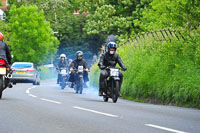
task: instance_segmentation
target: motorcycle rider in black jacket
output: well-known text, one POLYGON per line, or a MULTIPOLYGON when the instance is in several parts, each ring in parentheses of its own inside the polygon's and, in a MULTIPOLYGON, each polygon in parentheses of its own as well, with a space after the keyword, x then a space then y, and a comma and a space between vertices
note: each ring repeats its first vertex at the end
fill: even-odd
MULTIPOLYGON (((58 72, 60 69, 61 68, 68 68, 68 63, 66 59, 66 55, 65 54, 61 54, 60 57, 60 61, 57 63, 56 68, 58 72)), ((58 75, 57 83, 58 85, 61 79, 61 76, 59 72, 58 75)))
MULTIPOLYGON (((109 71, 105 69, 108 67, 115 67, 117 64, 118 63, 120 67, 121 67, 123 71, 127 70, 127 68, 125 67, 123 62, 120 57, 116 52, 117 48, 117 44, 114 42, 109 42, 107 46, 108 47, 108 51, 101 56, 98 65, 101 70, 99 81, 99 96, 103 96, 103 89, 105 88, 104 83, 105 79, 109 76, 109 71)), ((121 90, 121 86, 123 81, 123 75, 120 71, 119 73, 120 81, 120 88, 121 90)), ((121 96, 121 94, 119 91, 119 96, 121 96)))
MULTIPOLYGON (((70 68, 77 69, 78 69, 79 64, 80 65, 84 67, 83 68, 89 71, 89 66, 83 58, 83 52, 81 51, 77 51, 76 54, 76 60, 74 60, 71 64, 70 68)), ((88 87, 86 86, 86 82, 90 81, 89 80, 88 76, 88 72, 86 71, 84 71, 83 76, 84 82, 84 86, 88 87)), ((70 82, 74 83, 76 79, 76 75, 73 70, 70 76, 69 81, 70 82)))
MULTIPOLYGON (((6 62, 10 65, 9 66, 12 64, 11 59, 12 59, 8 45, 4 42, 3 43, 4 37, 3 35, 0 31, 0 58, 4 59, 6 61, 8 61, 6 62)), ((10 83, 11 79, 7 79, 9 89, 10 88, 12 88, 12 84, 10 83)))

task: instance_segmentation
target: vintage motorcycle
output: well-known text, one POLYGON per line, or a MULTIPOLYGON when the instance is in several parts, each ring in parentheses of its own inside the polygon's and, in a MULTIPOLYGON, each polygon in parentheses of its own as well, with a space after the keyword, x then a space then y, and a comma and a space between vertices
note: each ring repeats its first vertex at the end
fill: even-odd
POLYGON ((88 69, 84 69, 84 67, 82 66, 78 66, 78 69, 75 69, 71 68, 70 71, 74 71, 75 73, 75 85, 74 86, 76 93, 78 93, 82 94, 84 81, 83 76, 84 71, 88 71, 86 72, 90 71, 88 69))
POLYGON ((61 89, 64 89, 65 88, 67 84, 65 83, 67 82, 69 77, 69 73, 66 67, 64 68, 60 68, 59 72, 60 76, 60 83, 61 89))
POLYGON ((104 93, 103 98, 104 102, 107 102, 109 98, 111 98, 114 104, 115 103, 116 103, 118 99, 119 95, 120 87, 120 81, 119 72, 120 68, 113 68, 107 67, 106 69, 110 72, 109 76, 106 80, 105 78, 104 85, 105 87, 103 91, 104 93))
POLYGON ((4 90, 8 87, 8 83, 9 84, 12 77, 12 70, 11 70, 9 65, 6 60, 5 60, 1 58, 0 59, 0 100, 2 98, 2 94, 4 90))

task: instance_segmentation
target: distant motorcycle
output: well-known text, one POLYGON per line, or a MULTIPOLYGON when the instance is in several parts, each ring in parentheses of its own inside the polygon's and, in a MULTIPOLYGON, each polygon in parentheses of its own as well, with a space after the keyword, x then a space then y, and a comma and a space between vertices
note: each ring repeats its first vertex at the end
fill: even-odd
POLYGON ((83 76, 84 71, 88 71, 86 72, 90 71, 88 69, 84 69, 84 67, 82 66, 78 66, 78 69, 72 69, 72 68, 69 70, 74 71, 75 71, 75 75, 76 73, 75 77, 76 77, 75 80, 76 78, 74 87, 76 92, 77 93, 78 93, 82 94, 84 81, 83 76))
POLYGON ((106 79, 105 79, 104 83, 105 87, 103 91, 104 93, 103 98, 104 102, 107 102, 109 98, 112 98, 113 103, 116 103, 118 99, 119 95, 120 87, 120 81, 119 72, 120 68, 110 68, 108 67, 105 69, 109 70, 110 73, 108 78, 106 79))
POLYGON ((67 69, 68 68, 60 68, 59 74, 61 75, 60 82, 61 89, 64 89, 66 86, 66 80, 67 82, 69 77, 69 73, 67 69))
POLYGON ((4 90, 8 87, 9 81, 8 77, 9 78, 12 78, 12 69, 11 71, 10 67, 6 61, 6 60, 0 58, 0 100, 2 97, 3 90, 4 90))

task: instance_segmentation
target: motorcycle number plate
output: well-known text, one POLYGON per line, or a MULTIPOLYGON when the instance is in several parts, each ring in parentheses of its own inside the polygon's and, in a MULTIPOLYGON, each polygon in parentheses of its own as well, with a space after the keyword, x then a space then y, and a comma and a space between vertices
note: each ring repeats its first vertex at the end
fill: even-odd
POLYGON ((111 69, 110 72, 110 76, 119 76, 119 70, 117 69, 111 69))
POLYGON ((83 66, 78 66, 78 72, 83 72, 83 66))
POLYGON ((66 74, 66 70, 61 70, 61 73, 59 74, 66 74))
POLYGON ((0 73, 1 75, 5 75, 6 73, 6 68, 0 68, 0 73))

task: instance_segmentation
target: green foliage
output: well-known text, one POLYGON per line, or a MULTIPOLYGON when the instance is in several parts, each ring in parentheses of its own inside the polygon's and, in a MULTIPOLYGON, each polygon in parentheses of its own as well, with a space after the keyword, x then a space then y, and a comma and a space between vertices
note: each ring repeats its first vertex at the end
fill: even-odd
POLYGON ((2 0, 0 0, 0 6, 3 6, 2 0))
POLYGON ((10 41, 12 52, 16 60, 23 61, 29 61, 38 64, 42 63, 46 58, 48 54, 52 53, 52 54, 56 52, 57 45, 58 43, 57 39, 53 36, 53 32, 50 27, 49 23, 45 21, 45 19, 43 11, 38 11, 38 10, 37 6, 21 6, 20 8, 16 8, 14 5, 9 12, 10 18, 10 28, 12 32, 11 33, 10 41))
POLYGON ((40 69, 41 69, 40 74, 40 79, 43 80, 55 78, 57 78, 57 73, 52 71, 50 68, 42 66, 37 67, 40 69))
POLYGON ((99 80, 100 70, 96 62, 91 68, 91 71, 89 76, 90 82, 90 87, 97 88, 99 88, 99 80))
POLYGON ((9 34, 8 30, 9 28, 7 23, 6 23, 2 20, 0 20, 0 31, 4 36, 4 41, 9 44, 9 34))
POLYGON ((91 0, 87 1, 86 0, 82 0, 82 8, 92 10, 92 14, 88 15, 87 25, 85 26, 85 30, 86 30, 88 34, 103 34, 107 35, 111 34, 115 34, 123 36, 123 38, 130 36, 135 35, 136 32, 137 34, 139 30, 137 25, 135 25, 135 21, 136 21, 140 20, 142 9, 148 7, 148 4, 153 0, 143 0, 139 1, 135 0, 121 0, 117 1, 117 2, 113 0, 109 1, 100 0, 96 1, 91 0))
POLYGON ((160 103, 168 104, 170 103, 178 105, 187 105, 200 108, 200 71, 199 56, 200 54, 199 49, 200 45, 200 40, 198 36, 200 35, 200 31, 196 32, 196 31, 186 37, 188 37, 187 41, 181 41, 173 40, 170 42, 164 42, 162 43, 149 40, 142 42, 119 48, 119 54, 122 55, 122 58, 128 69, 128 71, 124 73, 124 82, 122 88, 122 92, 125 97, 131 97, 139 99, 149 100, 160 103))
POLYGON ((151 8, 146 8, 142 13, 143 17, 142 17, 141 21, 134 22, 141 27, 141 29, 149 31, 161 29, 170 27, 177 28, 185 28, 183 27, 190 28, 195 26, 197 27, 199 26, 200 16, 200 1, 196 0, 175 0, 177 1, 171 0, 161 0, 163 1, 157 0, 152 0, 154 1, 150 4, 151 8))

